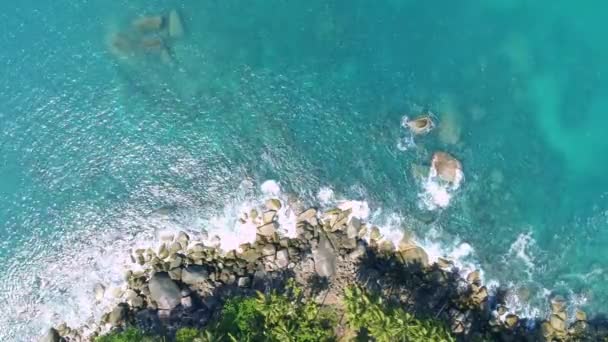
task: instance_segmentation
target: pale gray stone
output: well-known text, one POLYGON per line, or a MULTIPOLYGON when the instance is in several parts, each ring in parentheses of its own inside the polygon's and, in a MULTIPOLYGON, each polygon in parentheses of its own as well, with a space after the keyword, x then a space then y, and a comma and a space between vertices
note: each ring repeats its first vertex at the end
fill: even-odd
POLYGON ((182 282, 189 285, 193 285, 201 283, 205 281, 209 278, 209 274, 207 270, 204 266, 192 265, 187 267, 182 270, 181 278, 182 282))
POLYGON ((325 277, 331 277, 335 274, 336 268, 336 256, 332 247, 328 239, 323 235, 319 238, 319 244, 313 251, 313 256, 315 264, 315 269, 318 275, 325 277))
POLYGON ((160 309, 171 310, 180 304, 181 296, 179 286, 169 276, 166 272, 160 272, 154 274, 149 282, 150 297, 155 301, 160 309))
POLYGON ((289 263, 289 254, 287 249, 280 249, 276 254, 276 258, 275 262, 279 268, 286 268, 289 263))

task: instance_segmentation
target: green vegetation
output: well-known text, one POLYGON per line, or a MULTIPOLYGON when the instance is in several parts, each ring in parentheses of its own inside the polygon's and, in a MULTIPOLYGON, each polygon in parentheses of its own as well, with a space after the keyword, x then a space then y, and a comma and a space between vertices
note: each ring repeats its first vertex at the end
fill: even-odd
POLYGON ((320 308, 313 300, 304 300, 303 290, 290 281, 284 294, 274 292, 269 295, 258 293, 257 298, 233 298, 225 304, 220 319, 210 330, 217 335, 224 335, 235 341, 284 341, 303 342, 330 341, 334 340, 333 328, 336 324, 335 315, 330 311, 320 308))
POLYGON ((94 340, 97 342, 160 342, 164 340, 156 337, 149 336, 145 334, 136 328, 130 327, 123 331, 119 332, 112 332, 106 335, 99 337, 94 340))
POLYGON ((415 342, 438 341, 436 342, 451 341, 455 341, 448 331, 446 327, 439 322, 434 320, 422 320, 416 318, 399 307, 391 307, 379 297, 374 298, 368 295, 365 291, 358 287, 353 286, 345 290, 345 295, 346 313, 349 326, 353 329, 357 330, 359 336, 366 335, 379 342, 390 342, 394 341, 415 342))
MULTIPOLYGON (((203 331, 193 328, 182 328, 176 332, 175 342, 214 342, 218 341, 271 342, 302 342, 333 341, 337 340, 334 329, 338 324, 337 313, 332 309, 320 306, 311 299, 305 299, 302 288, 289 281, 285 293, 280 294, 275 292, 268 295, 260 293, 254 298, 234 297, 226 302, 219 316, 203 331)), ((344 301, 346 311, 347 327, 356 335, 355 340, 371 340, 380 342, 399 341, 411 342, 424 341, 450 342, 455 341, 443 324, 437 321, 416 318, 399 307, 392 307, 379 298, 371 296, 360 288, 352 286, 345 291, 344 301)), ((98 338, 97 342, 161 342, 165 339, 150 337, 135 329, 130 328, 122 332, 111 334, 98 338)))

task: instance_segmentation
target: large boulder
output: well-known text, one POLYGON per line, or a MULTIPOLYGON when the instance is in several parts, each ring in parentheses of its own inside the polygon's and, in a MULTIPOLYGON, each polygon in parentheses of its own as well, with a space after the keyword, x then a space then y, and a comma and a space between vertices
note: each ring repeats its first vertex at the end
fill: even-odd
POLYGON ((209 278, 209 274, 207 270, 204 266, 195 265, 191 265, 182 270, 181 279, 182 282, 189 285, 193 285, 201 283, 205 281, 209 278))
POLYGON ((335 274, 336 270, 336 256, 329 240, 323 235, 322 235, 319 240, 318 246, 313 250, 313 257, 315 266, 315 270, 319 276, 324 277, 331 277, 335 274))
POLYGON ((310 208, 305 211, 299 214, 297 218, 298 223, 299 222, 306 222, 312 226, 316 226, 317 224, 317 219, 316 214, 317 216, 317 210, 314 208, 310 208))
POLYGON ((460 162, 455 158, 449 154, 444 152, 436 152, 433 156, 431 169, 436 173, 437 177, 447 182, 457 185, 462 181, 463 175, 462 166, 460 162))
POLYGON ((404 264, 417 264, 424 267, 428 266, 429 262, 428 256, 424 249, 418 246, 413 245, 406 247, 401 247, 398 251, 398 256, 404 264))
POLYGON ((159 309, 171 310, 181 303, 181 298, 180 289, 176 282, 172 280, 166 272, 154 273, 149 282, 150 297, 151 297, 153 301, 157 303, 159 309))
POLYGON ((122 303, 116 306, 111 312, 108 317, 108 323, 109 323, 113 326, 119 324, 124 321, 127 317, 128 311, 128 307, 126 304, 122 303))
POLYGON ((275 222, 271 222, 266 224, 265 224, 257 228, 258 234, 259 234, 265 237, 273 237, 276 232, 278 225, 279 224, 275 222))

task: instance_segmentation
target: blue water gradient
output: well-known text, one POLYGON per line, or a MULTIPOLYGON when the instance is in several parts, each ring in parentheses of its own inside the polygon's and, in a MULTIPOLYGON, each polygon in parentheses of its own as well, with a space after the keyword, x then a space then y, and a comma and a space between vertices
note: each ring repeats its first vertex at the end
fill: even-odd
POLYGON ((62 272, 70 272, 74 279, 91 277, 88 259, 80 271, 60 266, 67 259, 77 265, 76 247, 103 249, 149 232, 144 223, 150 210, 170 204, 202 217, 232 201, 242 180, 278 179, 286 190, 312 203, 319 188, 327 185, 346 197, 367 200, 372 207, 400 213, 419 236, 427 233, 429 220, 442 231, 446 245, 456 236, 472 245, 487 278, 512 286, 513 291, 541 309, 548 291, 562 293, 593 313, 608 306, 606 248, 608 241, 608 160, 606 80, 608 49, 605 44, 603 23, 608 6, 599 0, 578 4, 567 1, 298 1, 139 1, 26 1, 0 3, 2 75, 0 85, 0 306, 13 308, 0 314, 0 340, 16 340, 37 332, 60 317, 36 308, 70 294, 70 284, 57 285, 62 272), (152 53, 122 59, 112 54, 108 43, 116 32, 129 30, 131 20, 139 16, 166 13, 176 7, 183 17, 186 36, 170 44, 171 65, 152 53), (412 165, 428 165, 434 150, 446 150, 462 161, 466 179, 448 209, 430 212, 419 207, 420 184, 412 174, 412 165), (426 109, 435 113, 440 127, 405 151, 397 148, 407 132, 399 125, 404 115, 412 116, 426 109), (54 274, 41 272, 51 264, 59 266, 54 274))

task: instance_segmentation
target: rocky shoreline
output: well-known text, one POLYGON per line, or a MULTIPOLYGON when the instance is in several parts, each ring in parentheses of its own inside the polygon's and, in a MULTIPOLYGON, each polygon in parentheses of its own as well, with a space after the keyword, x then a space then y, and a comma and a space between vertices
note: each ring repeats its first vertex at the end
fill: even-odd
MULTIPOLYGON (((134 326, 144 331, 170 337, 181 327, 204 328, 218 312, 221 303, 233 296, 247 296, 282 288, 288 279, 293 279, 305 289, 305 294, 321 305, 341 307, 344 289, 354 283, 416 315, 433 318, 444 322, 457 340, 541 341, 602 340, 608 335, 604 322, 588 319, 582 311, 577 311, 573 317, 567 317, 566 302, 560 297, 551 298, 551 316, 543 320, 521 319, 508 311, 499 293, 491 296, 476 270, 462 277, 451 260, 440 258, 432 264, 426 252, 405 234, 397 246, 383 237, 379 229, 354 216, 351 208, 336 208, 322 212, 314 208, 305 209, 295 217, 296 231, 289 238, 278 222, 278 213, 284 205, 278 198, 267 199, 263 207, 243 214, 240 220, 256 231, 255 242, 242 244, 237 250, 221 251, 217 242, 198 241, 184 232, 163 236, 157 248, 143 248, 132 251, 133 269, 126 272, 124 289, 114 289, 111 294, 119 303, 95 325, 73 329, 63 324, 49 331, 42 341, 88 341, 109 331, 134 326)), ((98 284, 94 291, 97 302, 108 295, 104 284, 98 284)))

